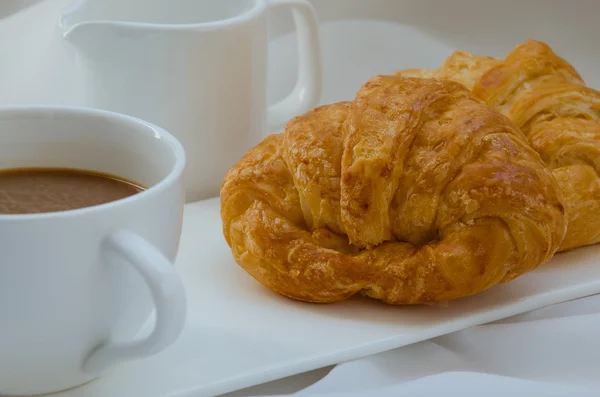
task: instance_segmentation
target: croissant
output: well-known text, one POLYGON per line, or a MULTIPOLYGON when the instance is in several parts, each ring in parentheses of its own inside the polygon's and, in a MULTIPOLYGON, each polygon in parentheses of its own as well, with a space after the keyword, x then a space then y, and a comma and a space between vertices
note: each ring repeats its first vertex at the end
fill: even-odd
POLYGON ((407 77, 411 77, 432 78, 446 80, 452 80, 460 83, 472 90, 475 84, 481 77, 485 73, 492 68, 501 64, 502 61, 496 58, 488 56, 479 56, 463 51, 457 50, 452 53, 437 70, 423 69, 406 69, 395 73, 407 77))
POLYGON ((518 46, 503 60, 470 54, 463 51, 456 51, 436 70, 409 69, 398 73, 404 76, 426 75, 432 78, 453 80, 463 84, 490 105, 510 118, 527 137, 531 146, 538 152, 557 180, 564 199, 568 223, 567 233, 559 250, 562 251, 600 242, 600 182, 598 175, 600 168, 600 92, 587 87, 573 66, 554 53, 548 45, 538 41, 530 40, 518 46))
POLYGON ((291 120, 282 133, 269 136, 245 155, 225 176, 221 190, 221 214, 224 236, 238 264, 264 286, 287 297, 310 302, 335 302, 360 293, 390 304, 416 304, 451 300, 477 293, 501 282, 509 281, 549 260, 562 242, 566 228, 562 199, 555 180, 520 131, 504 116, 488 107, 463 86, 455 82, 395 76, 375 76, 362 86, 353 101, 324 105, 291 120))

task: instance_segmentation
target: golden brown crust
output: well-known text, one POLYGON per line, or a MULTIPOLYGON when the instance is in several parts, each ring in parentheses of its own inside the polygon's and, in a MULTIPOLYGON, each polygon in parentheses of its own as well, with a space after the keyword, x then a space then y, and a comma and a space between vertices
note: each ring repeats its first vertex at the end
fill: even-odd
POLYGON ((311 229, 326 227, 337 233, 344 233, 344 227, 341 222, 339 205, 340 201, 340 187, 342 144, 342 126, 348 116, 349 102, 343 102, 319 107, 304 115, 294 118, 288 123, 284 137, 283 156, 293 177, 294 183, 300 197, 300 202, 307 225, 311 229))
POLYGON ((323 106, 290 121, 284 133, 271 136, 251 150, 226 175, 221 191, 223 230, 237 263, 266 287, 291 298, 312 302, 332 302, 344 299, 359 292, 391 304, 410 304, 444 301, 474 294, 501 282, 510 280, 548 260, 562 241, 566 225, 556 182, 519 130, 505 117, 493 111, 461 85, 453 82, 377 75, 362 86, 354 101, 323 106))
POLYGON ((568 218, 568 230, 560 249, 562 251, 600 242, 600 219, 597 215, 600 207, 600 93, 587 87, 579 74, 572 65, 554 53, 547 44, 532 39, 518 46, 503 59, 475 55, 462 51, 455 51, 437 70, 413 69, 398 72, 403 75, 426 75, 440 79, 448 79, 463 84, 488 104, 510 118, 526 135, 530 144, 553 172, 562 193, 568 218))

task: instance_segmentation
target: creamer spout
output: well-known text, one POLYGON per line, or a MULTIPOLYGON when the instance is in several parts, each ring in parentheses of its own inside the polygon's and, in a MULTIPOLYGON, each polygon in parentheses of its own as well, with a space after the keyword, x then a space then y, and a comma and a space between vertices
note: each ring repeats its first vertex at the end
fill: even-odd
POLYGON ((90 0, 78 0, 64 10, 59 17, 59 27, 61 28, 63 37, 69 41, 73 41, 73 37, 77 35, 75 33, 83 26, 93 22, 97 23, 98 21, 94 21, 90 19, 90 0))

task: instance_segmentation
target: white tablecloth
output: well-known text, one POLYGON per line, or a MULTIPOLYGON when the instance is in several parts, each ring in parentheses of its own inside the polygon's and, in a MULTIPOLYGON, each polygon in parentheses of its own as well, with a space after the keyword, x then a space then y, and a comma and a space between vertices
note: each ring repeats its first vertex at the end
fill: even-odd
MULTIPOLYGON (((236 392, 228 396, 287 395, 291 393, 307 396, 428 396, 432 395, 491 396, 600 396, 600 295, 554 306, 492 324, 478 327, 374 356, 236 392)), ((18 0, 0 3, 0 49, 4 60, 0 68, 0 103, 29 103, 78 104, 71 78, 73 65, 72 52, 57 42, 55 28, 57 10, 71 0, 44 0, 19 15, 2 19, 8 11, 13 12, 18 0)), ((386 62, 397 62, 398 68, 410 65, 413 61, 422 66, 435 66, 445 54, 438 54, 430 59, 406 60, 394 47, 394 28, 388 23, 375 28, 362 25, 362 33, 334 24, 325 25, 322 31, 325 68, 325 82, 324 103, 350 96, 359 83, 375 71, 385 71, 386 62), (355 51, 360 41, 368 53, 370 69, 363 68, 355 62, 346 62, 337 51, 355 51), (372 47, 377 43, 387 49, 378 51, 372 47)), ((596 74, 598 56, 589 47, 598 37, 590 39, 590 23, 585 21, 597 14, 597 3, 583 1, 572 5, 581 9, 580 18, 564 26, 557 23, 533 26, 533 18, 523 18, 509 25, 508 35, 523 37, 533 32, 539 33, 536 37, 560 44, 570 59, 577 58, 577 66, 587 80, 597 87, 600 76, 596 74)), ((280 63, 294 61, 293 39, 283 37, 275 46, 271 59, 277 82, 270 91, 271 98, 280 97, 292 86, 294 69, 280 63)), ((369 11, 361 1, 313 0, 328 18, 340 8, 348 18, 353 10, 362 13, 369 11)), ((560 21, 565 2, 538 1, 539 6, 548 13, 550 2, 556 6, 556 15, 542 15, 552 21, 560 21)), ((460 29, 452 27, 444 38, 452 45, 464 38, 460 29)), ((497 48, 505 49, 508 45, 492 39, 497 48)), ((429 29, 427 35, 440 35, 439 31, 429 29)), ((416 2, 406 1, 413 13, 416 2)), ((532 11, 537 8, 529 1, 524 1, 532 11)), ((36 0, 23 0, 23 4, 30 5, 36 0)), ((472 49, 476 50, 481 43, 473 42, 472 49)), ((380 11, 388 20, 394 19, 380 11)), ((480 21, 479 28, 488 26, 480 21)))

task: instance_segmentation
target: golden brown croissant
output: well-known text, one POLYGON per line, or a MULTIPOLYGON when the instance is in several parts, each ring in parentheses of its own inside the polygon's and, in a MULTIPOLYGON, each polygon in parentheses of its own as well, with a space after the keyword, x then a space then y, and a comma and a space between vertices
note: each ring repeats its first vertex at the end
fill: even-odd
POLYGON ((270 136, 247 153, 226 175, 221 190, 221 213, 224 235, 238 264, 263 285, 285 296, 309 302, 332 302, 341 300, 359 292, 391 304, 413 304, 448 300, 470 295, 519 276, 551 258, 561 243, 566 227, 561 200, 555 180, 519 130, 505 117, 485 105, 459 83, 394 76, 376 76, 362 86, 353 101, 322 106, 290 121, 283 133, 270 136))
POLYGON ((568 229, 560 251, 600 242, 600 181, 597 174, 600 169, 600 93, 585 86, 583 79, 571 65, 553 52, 549 46, 539 41, 530 40, 518 46, 503 60, 473 55, 462 51, 455 52, 435 71, 412 69, 399 72, 403 76, 426 75, 436 78, 453 80, 462 83, 489 104, 506 115, 525 133, 531 145, 553 171, 563 194, 568 220, 568 229))

